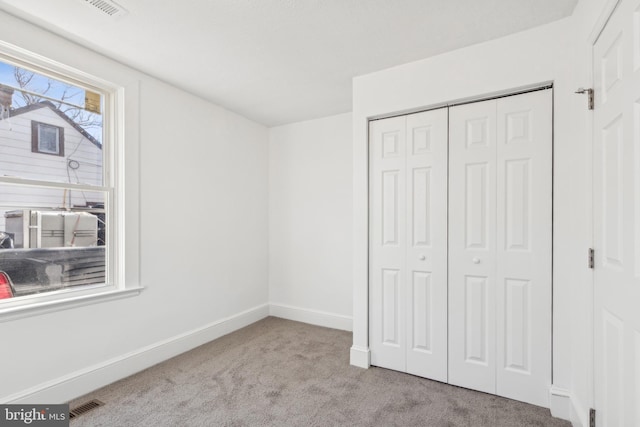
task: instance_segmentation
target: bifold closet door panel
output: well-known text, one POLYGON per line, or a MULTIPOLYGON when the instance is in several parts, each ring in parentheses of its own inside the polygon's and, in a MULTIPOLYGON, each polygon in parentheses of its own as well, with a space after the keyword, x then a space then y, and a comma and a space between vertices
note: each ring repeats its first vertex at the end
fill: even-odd
POLYGON ((370 201, 369 282, 371 363, 376 366, 394 369, 442 381, 447 380, 447 127, 447 108, 370 122, 370 201))
POLYGON ((370 335, 371 361, 373 365, 401 371, 406 371, 406 285, 406 218, 407 214, 406 183, 406 116, 370 121, 370 138, 369 151, 370 155, 369 222, 369 273, 370 335))
POLYGON ((407 115, 407 235, 406 274, 407 296, 406 318, 407 332, 407 373, 446 382, 447 378, 447 163, 448 108, 407 115))
POLYGON ((496 393, 496 175, 496 100, 490 100, 450 108, 449 149, 449 352, 448 374, 450 383, 490 393, 496 393))
POLYGON ((548 407, 548 397, 551 380, 551 275, 552 237, 552 102, 550 89, 450 108, 450 129, 449 260, 449 383, 548 407))
POLYGON ((497 304, 497 394, 542 406, 548 407, 551 381, 551 335, 552 229, 552 107, 551 90, 543 90, 514 96, 506 97, 497 100, 497 268, 496 276, 497 304))

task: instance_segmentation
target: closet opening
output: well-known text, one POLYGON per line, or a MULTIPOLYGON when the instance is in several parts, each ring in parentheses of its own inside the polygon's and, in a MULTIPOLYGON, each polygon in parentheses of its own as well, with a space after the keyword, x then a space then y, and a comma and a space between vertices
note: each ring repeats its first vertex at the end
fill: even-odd
POLYGON ((369 122, 369 337, 372 365, 403 371, 428 378, 548 407, 551 381, 553 176, 553 108, 552 87, 546 86, 481 100, 462 101, 420 112, 386 117, 369 122))

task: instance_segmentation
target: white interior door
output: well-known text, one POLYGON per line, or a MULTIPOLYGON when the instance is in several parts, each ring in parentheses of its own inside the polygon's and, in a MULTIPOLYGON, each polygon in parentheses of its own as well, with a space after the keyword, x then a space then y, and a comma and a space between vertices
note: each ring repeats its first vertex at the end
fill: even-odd
POLYGON ((407 165, 408 206, 407 215, 407 311, 407 372, 443 382, 447 381, 447 161, 447 121, 448 109, 443 109, 407 115, 407 138, 408 142, 407 165))
POLYGON ((548 407, 548 395, 551 382, 551 290, 552 230, 552 111, 551 89, 454 107, 450 111, 450 158, 449 233, 449 381, 454 384, 548 407))
POLYGON ((595 404, 597 414, 597 426, 640 426, 640 18, 640 2, 636 0, 621 0, 594 46, 594 85, 595 95, 594 128, 594 239, 595 259, 594 282, 594 368, 595 404))
POLYGON ((398 370, 447 382, 447 109, 441 109, 404 116, 374 121, 370 125, 370 327, 371 364, 398 370))
POLYGON ((497 358, 496 394, 545 407, 549 407, 549 392, 551 384, 552 340, 552 168, 552 90, 544 90, 521 95, 497 99, 497 251, 496 264, 497 338, 496 336, 497 358))
POLYGON ((496 100, 491 100, 450 108, 449 168, 450 172, 449 223, 449 383, 491 393, 496 393, 496 199, 496 100))
POLYGON ((370 328, 371 364, 400 371, 406 371, 406 285, 406 209, 406 117, 402 116, 370 122, 370 236, 369 240, 370 328))

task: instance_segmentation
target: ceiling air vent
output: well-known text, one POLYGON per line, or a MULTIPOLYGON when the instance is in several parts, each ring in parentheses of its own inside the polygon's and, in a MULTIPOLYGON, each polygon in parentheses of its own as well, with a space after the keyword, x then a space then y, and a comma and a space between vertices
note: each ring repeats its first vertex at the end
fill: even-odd
POLYGON ((82 0, 86 4, 92 6, 97 10, 111 17, 116 17, 121 16, 127 14, 127 12, 124 8, 113 1, 109 0, 82 0))

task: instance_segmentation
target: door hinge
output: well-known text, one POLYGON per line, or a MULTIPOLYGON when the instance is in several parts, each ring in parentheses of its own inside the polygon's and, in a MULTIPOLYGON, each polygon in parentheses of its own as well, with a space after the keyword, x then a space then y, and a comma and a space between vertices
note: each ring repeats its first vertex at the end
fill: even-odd
POLYGON ((589 427, 596 427, 596 410, 592 408, 590 408, 589 415, 589 427))
POLYGON ((586 89, 581 87, 574 92, 577 94, 584 94, 586 93, 588 97, 588 109, 593 111, 594 107, 594 91, 591 87, 586 89))
POLYGON ((595 259, 595 253, 593 248, 589 248, 588 251, 588 265, 590 269, 594 269, 595 259))

